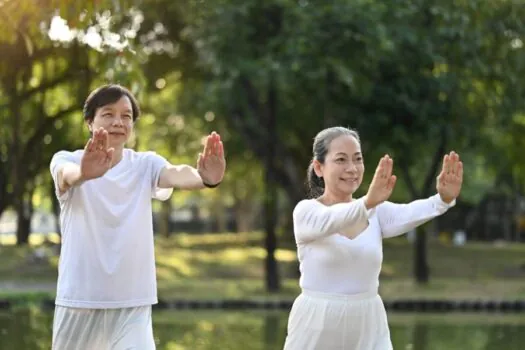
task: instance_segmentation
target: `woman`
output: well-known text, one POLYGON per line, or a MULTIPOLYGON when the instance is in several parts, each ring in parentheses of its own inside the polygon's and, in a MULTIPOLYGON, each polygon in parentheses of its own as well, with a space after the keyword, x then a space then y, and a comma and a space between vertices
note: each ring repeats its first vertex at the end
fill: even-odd
POLYGON ((369 350, 387 350, 392 348, 385 309, 378 292, 380 270, 382 261, 382 239, 400 235, 444 213, 454 205, 462 185, 463 167, 458 155, 453 152, 444 156, 443 167, 437 179, 437 194, 408 204, 395 204, 387 201, 395 187, 396 177, 392 173, 393 160, 387 155, 380 160, 367 194, 362 198, 354 199, 353 195, 362 182, 364 168, 359 137, 355 131, 340 127, 333 127, 321 131, 315 138, 313 146, 313 159, 308 170, 308 180, 312 198, 300 201, 293 211, 294 229, 301 274, 300 283, 302 291, 293 304, 288 323, 288 332, 284 347, 285 350, 369 350))

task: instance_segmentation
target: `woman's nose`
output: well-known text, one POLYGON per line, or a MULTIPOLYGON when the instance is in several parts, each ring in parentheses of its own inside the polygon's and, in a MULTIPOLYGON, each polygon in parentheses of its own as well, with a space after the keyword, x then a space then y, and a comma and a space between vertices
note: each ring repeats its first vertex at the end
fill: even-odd
POLYGON ((357 170, 357 168, 355 164, 353 163, 355 162, 349 162, 346 170, 349 172, 356 172, 357 170))

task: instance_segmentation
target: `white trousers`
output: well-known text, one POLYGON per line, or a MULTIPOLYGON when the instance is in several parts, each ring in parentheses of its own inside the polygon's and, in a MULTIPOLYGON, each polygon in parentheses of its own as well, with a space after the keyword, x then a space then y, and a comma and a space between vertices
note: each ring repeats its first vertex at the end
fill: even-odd
POLYGON ((54 314, 52 350, 155 350, 155 344, 153 336, 151 312, 151 306, 116 309, 89 309, 64 307, 56 305, 54 314))
POLYGON ((351 295, 328 294, 303 290, 294 302, 289 316, 286 341, 283 350, 393 350, 392 346, 385 308, 380 296, 375 292, 351 295))

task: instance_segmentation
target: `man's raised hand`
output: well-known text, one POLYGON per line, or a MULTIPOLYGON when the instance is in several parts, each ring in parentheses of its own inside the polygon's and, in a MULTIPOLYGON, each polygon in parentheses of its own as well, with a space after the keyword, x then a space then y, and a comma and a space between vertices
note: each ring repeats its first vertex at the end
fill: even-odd
POLYGON ((109 148, 109 136, 107 131, 102 128, 94 130, 92 136, 86 144, 83 156, 81 160, 80 168, 81 172, 81 178, 85 181, 103 176, 111 167, 113 158, 114 150, 113 148, 109 148))

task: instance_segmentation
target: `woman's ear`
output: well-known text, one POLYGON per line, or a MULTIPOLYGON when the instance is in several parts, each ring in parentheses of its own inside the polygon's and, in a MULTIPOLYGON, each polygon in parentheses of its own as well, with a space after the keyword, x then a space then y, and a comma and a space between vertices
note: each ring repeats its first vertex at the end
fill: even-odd
POLYGON ((317 160, 313 160, 313 168, 315 173, 318 177, 322 177, 323 175, 322 168, 322 164, 317 160))

